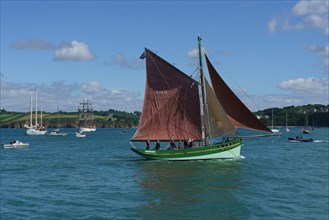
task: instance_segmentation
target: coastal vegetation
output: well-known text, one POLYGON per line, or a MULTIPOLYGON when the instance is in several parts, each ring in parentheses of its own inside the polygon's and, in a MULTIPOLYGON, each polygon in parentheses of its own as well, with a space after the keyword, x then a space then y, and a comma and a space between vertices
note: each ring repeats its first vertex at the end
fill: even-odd
MULTIPOLYGON (((291 106, 280 108, 270 108, 258 111, 253 113, 266 125, 271 127, 272 121, 272 109, 274 114, 274 126, 285 126, 286 122, 286 114, 288 119, 288 126, 302 126, 329 127, 329 105, 313 104, 298 106, 291 106)), ((98 128, 128 128, 137 127, 140 119, 141 112, 137 111, 133 112, 127 112, 110 109, 107 111, 93 111, 95 125, 98 128)), ((59 120, 59 127, 64 128, 73 128, 77 127, 78 112, 65 112, 61 111, 52 113, 43 111, 43 125, 48 128, 57 127, 57 123, 59 120)), ((3 110, 2 108, 0 116, 0 128, 23 128, 25 124, 29 123, 30 112, 16 112, 3 110)))
MULTIPOLYGON (((107 111, 93 111, 94 123, 97 128, 126 128, 137 127, 139 122, 139 118, 141 113, 137 111, 130 113, 123 111, 119 111, 110 109, 107 111)), ((78 112, 63 112, 63 111, 51 113, 43 111, 42 113, 43 117, 43 126, 49 128, 53 128, 58 126, 59 121, 59 128, 76 128, 78 119, 78 112)), ((23 128, 25 124, 29 124, 30 112, 17 112, 7 111, 2 108, 0 116, 0 128, 23 128)), ((34 112, 33 114, 33 121, 34 119, 34 112)), ((40 117, 38 121, 40 124, 40 117)))
POLYGON ((288 126, 304 126, 325 127, 329 127, 329 105, 313 104, 307 104, 309 105, 297 106, 289 106, 281 108, 271 108, 259 111, 254 113, 265 125, 270 126, 272 125, 272 109, 273 111, 274 119, 273 126, 286 126, 286 116, 287 118, 287 122, 288 126))

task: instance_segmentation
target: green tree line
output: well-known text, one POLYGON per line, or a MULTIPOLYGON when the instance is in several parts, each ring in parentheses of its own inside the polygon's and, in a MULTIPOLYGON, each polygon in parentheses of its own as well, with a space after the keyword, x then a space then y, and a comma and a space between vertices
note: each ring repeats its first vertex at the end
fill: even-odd
POLYGON ((325 105, 315 104, 314 105, 308 104, 310 105, 296 106, 290 106, 282 108, 271 108, 255 112, 254 114, 259 117, 262 122, 269 127, 272 125, 272 109, 273 111, 273 126, 286 126, 286 116, 287 118, 287 122, 288 126, 304 126, 325 127, 329 127, 329 115, 328 108, 329 110, 329 105, 325 105))
MULTIPOLYGON (((140 116, 140 112, 136 111, 132 113, 110 109, 111 110, 105 111, 94 111, 93 114, 94 119, 94 123, 97 128, 129 128, 138 126, 140 116)), ((43 117, 43 126, 50 128, 54 128, 59 126, 61 128, 74 128, 78 126, 77 122, 78 120, 78 112, 64 112, 62 111, 54 113, 51 113, 43 111, 42 113, 43 117)), ((30 117, 30 113, 6 111, 2 108, 0 116, 0 128, 23 128, 25 124, 29 124, 30 117)), ((35 118, 34 112, 32 116, 34 122, 35 118)), ((38 120, 40 124, 40 118, 38 120)), ((40 116, 39 112, 38 118, 40 116)))
MULTIPOLYGON (((282 108, 270 108, 258 111, 254 113, 263 123, 269 127, 272 125, 272 109, 274 116, 274 126, 285 126, 287 116, 288 126, 302 126, 329 127, 329 105, 314 104, 310 105, 296 106, 290 106, 282 108)), ((95 126, 98 128, 126 128, 137 127, 140 119, 141 112, 136 111, 131 113, 123 111, 118 111, 110 108, 108 111, 93 111, 95 126)), ((61 111, 56 113, 43 112, 43 125, 48 128, 56 128, 59 121, 59 127, 64 128, 73 128, 77 127, 78 112, 65 112, 61 111)), ((30 112, 13 112, 2 109, 0 116, 0 128, 23 128, 25 124, 29 124, 30 112)))

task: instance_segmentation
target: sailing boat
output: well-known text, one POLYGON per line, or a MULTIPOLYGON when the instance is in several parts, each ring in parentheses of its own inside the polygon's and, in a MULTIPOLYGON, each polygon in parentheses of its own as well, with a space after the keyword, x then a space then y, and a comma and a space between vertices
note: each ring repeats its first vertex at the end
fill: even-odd
MULTIPOLYGON (((224 105, 216 95, 204 75, 203 70, 201 48, 201 38, 199 35, 198 39, 200 83, 193 79, 148 49, 146 48, 142 56, 146 58, 146 84, 144 102, 140 122, 138 128, 131 141, 131 150, 137 154, 147 159, 164 160, 193 160, 216 159, 224 159, 239 158, 242 144, 241 139, 236 136, 236 124, 252 127, 252 129, 270 131, 267 127, 263 125, 262 129, 250 126, 246 121, 238 121, 239 119, 227 113, 224 105), (146 149, 137 148, 133 143, 135 142, 157 142, 155 149, 150 149, 149 144, 146 149), (168 149, 162 150, 160 146, 162 142, 171 143, 168 149), (184 147, 180 145, 184 141, 184 147), (235 124, 231 121, 238 122, 235 124)), ((242 105, 246 108, 241 102, 233 103, 236 107, 242 105)), ((229 88, 223 88, 227 94, 232 91, 228 92, 229 88)), ((213 84, 216 79, 212 79, 213 84)))
POLYGON ((68 133, 61 132, 59 129, 60 125, 59 127, 59 106, 57 106, 58 111, 57 112, 57 128, 48 133, 47 131, 46 135, 51 136, 66 136, 67 134, 68 133))
POLYGON ((289 130, 288 125, 287 120, 288 122, 287 117, 287 112, 286 114, 286 132, 290 132, 290 128, 289 130))
POLYGON ((311 132, 308 128, 308 120, 306 112, 305 115, 305 126, 306 127, 302 128, 302 133, 306 134, 310 134, 311 132))
POLYGON ((272 110, 272 122, 271 131, 274 133, 278 133, 281 131, 279 129, 275 128, 274 127, 273 123, 274 125, 274 119, 273 108, 272 110))
POLYGON ((79 119, 78 117, 79 123, 79 133, 88 132, 92 132, 96 131, 96 128, 93 123, 93 117, 92 110, 93 112, 92 106, 92 102, 91 104, 87 98, 86 102, 84 98, 82 103, 80 103, 81 107, 81 108, 78 109, 79 113, 79 119))
POLYGON ((41 110, 40 123, 41 125, 38 124, 37 115, 38 115, 37 106, 37 92, 35 92, 35 123, 33 126, 33 118, 32 101, 32 90, 30 93, 30 123, 29 125, 25 125, 23 126, 27 129, 26 130, 25 134, 28 135, 44 135, 48 132, 47 131, 42 125, 42 108, 41 110))

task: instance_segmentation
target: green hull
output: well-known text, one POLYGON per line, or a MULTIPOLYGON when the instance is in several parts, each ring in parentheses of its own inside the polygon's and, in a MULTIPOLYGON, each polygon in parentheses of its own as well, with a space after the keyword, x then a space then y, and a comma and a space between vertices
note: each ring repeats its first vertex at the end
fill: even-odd
POLYGON ((195 148, 182 149, 172 150, 150 150, 140 149, 133 147, 130 149, 137 154, 147 159, 156 160, 197 160, 220 159, 229 159, 236 158, 240 157, 241 141, 240 139, 236 139, 238 140, 229 141, 208 146, 199 147, 195 148))

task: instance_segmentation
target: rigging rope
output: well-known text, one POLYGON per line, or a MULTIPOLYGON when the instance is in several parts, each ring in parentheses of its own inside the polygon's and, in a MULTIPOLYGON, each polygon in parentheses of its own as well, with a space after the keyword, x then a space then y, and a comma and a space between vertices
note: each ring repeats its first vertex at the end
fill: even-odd
POLYGON ((234 79, 225 69, 223 65, 220 66, 223 68, 220 68, 224 70, 223 71, 236 85, 240 90, 249 100, 254 106, 256 109, 260 109, 258 105, 257 107, 257 105, 251 98, 247 93, 234 79))

